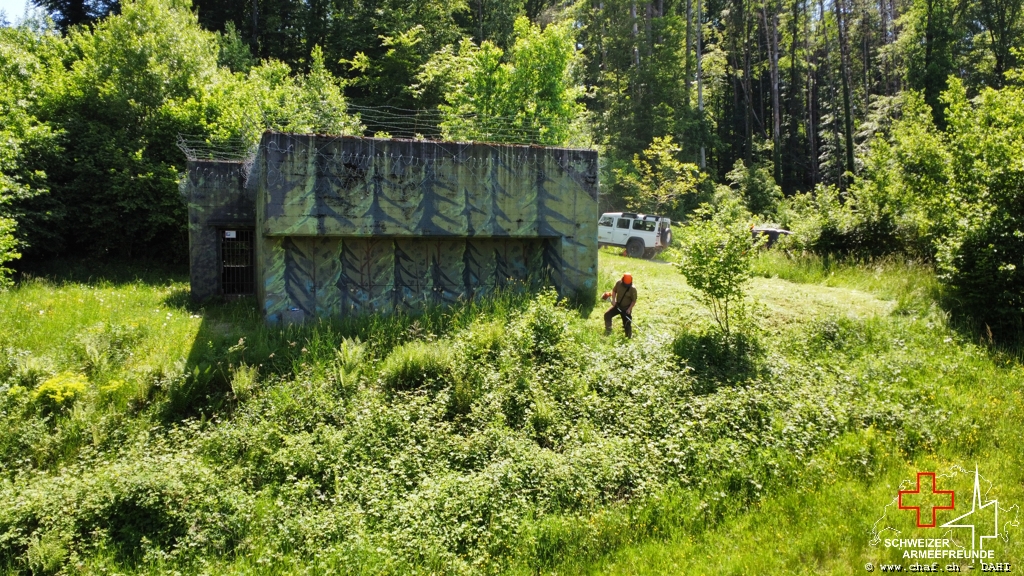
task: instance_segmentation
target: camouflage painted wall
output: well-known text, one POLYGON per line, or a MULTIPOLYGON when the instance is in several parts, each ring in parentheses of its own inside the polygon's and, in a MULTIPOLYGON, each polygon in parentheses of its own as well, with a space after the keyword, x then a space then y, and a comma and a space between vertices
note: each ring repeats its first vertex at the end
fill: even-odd
POLYGON ((518 282, 528 286, 543 269, 542 257, 545 241, 541 239, 469 239, 369 237, 271 237, 264 239, 262 300, 268 317, 273 320, 298 321, 317 315, 344 315, 398 310, 413 311, 432 305, 442 305, 489 294, 498 288, 518 282))
MULTIPOLYGON (((597 155, 595 151, 538 147, 265 133, 241 197, 255 200, 257 296, 269 321, 300 321, 313 316, 415 309, 485 295, 513 282, 554 285, 564 296, 595 289, 597 260, 597 155)), ((199 223, 213 221, 212 214, 228 212, 227 204, 208 199, 217 195, 206 191, 206 200, 189 204, 199 223)), ((193 253, 193 274, 208 278, 210 255, 193 253)), ((213 188, 192 176, 191 162, 189 181, 213 188)))
POLYGON ((190 273, 191 296, 194 300, 202 301, 221 293, 221 262, 219 229, 236 227, 255 227, 256 211, 253 191, 243 188, 245 166, 240 162, 194 160, 188 163, 186 176, 182 188, 189 210, 190 273))
POLYGON ((268 320, 296 321, 316 315, 412 309, 478 296, 515 281, 549 282, 565 296, 596 288, 597 155, 595 151, 534 147, 267 133, 263 137, 249 181, 257 199, 257 292, 268 320))

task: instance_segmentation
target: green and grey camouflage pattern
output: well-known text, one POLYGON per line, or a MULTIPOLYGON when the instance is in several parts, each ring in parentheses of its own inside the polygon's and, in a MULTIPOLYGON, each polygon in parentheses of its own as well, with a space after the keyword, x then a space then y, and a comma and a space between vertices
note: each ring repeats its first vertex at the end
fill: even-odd
POLYGON ((203 301, 221 293, 221 273, 223 260, 220 250, 219 231, 230 228, 251 228, 255 226, 256 212, 254 191, 243 186, 246 170, 242 162, 198 160, 189 162, 183 189, 189 209, 190 280, 192 298, 197 301, 203 301))
MULTIPOLYGON (((253 198, 256 253, 256 294, 267 320, 293 322, 319 316, 411 310, 483 296, 512 283, 550 284, 566 297, 596 288, 597 156, 596 151, 540 147, 266 133, 261 142, 244 189, 224 190, 223 194, 247 198, 230 205, 239 206, 253 198)), ((210 283, 209 264, 216 256, 193 249, 193 295, 202 299, 217 291, 196 281, 210 283)), ((213 213, 210 201, 190 203, 190 225, 216 228, 222 216, 206 216, 213 213)), ((198 243, 214 232, 193 231, 198 243)), ((203 179, 193 177, 191 162, 189 184, 203 185, 203 179)))

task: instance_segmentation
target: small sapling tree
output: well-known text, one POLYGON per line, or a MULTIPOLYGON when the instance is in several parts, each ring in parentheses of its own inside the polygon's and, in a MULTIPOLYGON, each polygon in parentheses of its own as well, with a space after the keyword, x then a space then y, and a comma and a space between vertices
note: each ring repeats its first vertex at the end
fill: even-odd
POLYGON ((736 314, 742 305, 745 294, 745 285, 752 275, 752 259, 757 243, 752 240, 749 228, 740 221, 728 223, 716 220, 696 220, 687 226, 682 236, 680 258, 676 265, 690 286, 696 290, 699 300, 708 307, 715 321, 726 337, 730 335, 736 314))

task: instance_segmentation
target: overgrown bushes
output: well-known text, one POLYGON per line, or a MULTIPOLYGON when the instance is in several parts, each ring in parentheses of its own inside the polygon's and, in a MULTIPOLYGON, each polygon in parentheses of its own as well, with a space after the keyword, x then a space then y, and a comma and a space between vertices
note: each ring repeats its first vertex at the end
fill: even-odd
MULTIPOLYGON (((159 0, 139 0, 121 3, 118 14, 62 37, 42 27, 0 28, 0 82, 10 89, 0 96, 0 134, 8 144, 0 154, 0 214, 19 221, 16 237, 28 259, 65 254, 127 258, 145 257, 174 262, 183 261, 187 245, 185 208, 178 194, 178 178, 186 160, 176 145, 179 135, 195 136, 211 146, 243 153, 265 128, 349 134, 361 130, 357 119, 348 114, 338 81, 325 68, 321 51, 312 50, 309 74, 296 76, 281 62, 266 62, 237 74, 217 64, 223 37, 201 29, 189 5, 159 0)), ((0 251, 0 266, 11 249, 5 245, 0 251)))
POLYGON ((1018 338, 1024 325, 1024 301, 1020 296, 1024 283, 1017 269, 1024 264, 1024 186, 1024 173, 1018 163, 1019 151, 1024 145, 1024 90, 1016 86, 986 90, 971 100, 960 82, 953 79, 944 95, 947 120, 942 131, 934 126, 932 112, 918 93, 906 92, 903 99, 899 117, 886 132, 872 140, 863 172, 850 189, 842 192, 826 187, 786 199, 778 209, 778 221, 795 232, 781 247, 809 251, 820 255, 871 259, 894 254, 936 263, 940 279, 949 289, 949 303, 978 326, 986 325, 1002 340, 1018 338))
POLYGON ((763 237, 751 238, 750 230, 743 221, 729 214, 718 213, 714 218, 694 220, 686 227, 680 243, 679 260, 676 265, 685 278, 689 286, 696 290, 698 299, 710 309, 713 318, 723 333, 728 338, 738 317, 742 319, 746 284, 752 275, 752 258, 763 237))
POLYGON ((444 381, 453 371, 453 358, 449 349, 444 344, 416 341, 401 346, 393 350, 382 364, 380 370, 382 383, 386 389, 397 391, 416 390, 437 385, 442 385, 444 381))
POLYGON ((10 275, 13 270, 5 266, 12 261, 20 258, 21 254, 17 250, 17 242, 14 236, 14 232, 16 223, 12 218, 0 218, 0 289, 8 288, 11 284, 10 275))
POLYGON ((451 573, 495 572, 521 561, 534 570, 547 568, 573 550, 599 551, 613 515, 664 514, 700 525, 714 520, 729 500, 756 500, 768 484, 790 475, 819 448, 846 431, 870 425, 883 430, 925 430, 904 440, 908 451, 931 441, 927 427, 933 411, 906 412, 905 406, 927 406, 904 388, 903 378, 917 357, 892 344, 900 329, 890 321, 867 325, 849 321, 825 322, 779 342, 756 339, 739 342, 687 332, 672 337, 653 333, 613 345, 550 293, 531 298, 509 298, 411 318, 371 318, 350 326, 329 324, 288 329, 250 327, 245 339, 199 331, 191 360, 209 366, 209 376, 197 376, 187 364, 168 374, 142 372, 143 350, 166 333, 128 324, 84 322, 79 340, 93 353, 71 352, 49 362, 37 376, 17 376, 32 362, 16 351, 0 364, 0 459, 0 569, 54 571, 81 561, 87 571, 118 566, 120 571, 184 569, 199 557, 214 568, 286 569, 297 564, 396 573, 422 568, 451 573), (68 409, 36 411, 31 397, 47 393, 49 378, 81 379, 98 356, 109 360, 68 409), (149 377, 147 403, 131 408, 104 400, 103 387, 133 395, 131 382, 149 377), (710 502, 705 508, 652 511, 667 504, 666 494, 689 494, 710 502), (167 411, 177 385, 197 381, 184 411, 167 411), (869 352, 878 358, 868 373, 861 373, 851 360, 869 352), (201 387, 202 378, 223 378, 223 383, 201 387))

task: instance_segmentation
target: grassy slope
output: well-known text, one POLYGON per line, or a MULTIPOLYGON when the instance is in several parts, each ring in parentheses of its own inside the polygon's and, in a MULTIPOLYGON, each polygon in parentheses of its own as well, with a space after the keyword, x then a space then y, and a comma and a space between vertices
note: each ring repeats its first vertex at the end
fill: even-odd
MULTIPOLYGON (((774 277, 755 277, 749 288, 750 295, 761 308, 758 313, 766 327, 775 327, 808 321, 813 318, 839 314, 858 318, 887 313, 894 303, 879 298, 863 289, 860 285, 849 286, 841 285, 830 286, 825 283, 794 283, 774 277)), ((710 317, 688 288, 683 278, 672 265, 658 260, 636 260, 620 256, 612 249, 602 249, 600 287, 602 291, 610 290, 615 281, 624 273, 632 272, 642 300, 636 308, 638 322, 650 324, 656 329, 671 332, 696 324, 710 322, 710 317)), ((596 322, 600 316, 592 313, 591 318, 596 322)))
MULTIPOLYGON (((934 307, 935 283, 927 270, 899 265, 829 270, 814 263, 794 265, 771 256, 758 263, 762 276, 752 282, 756 318, 781 365, 788 362, 789 347, 805 346, 804 332, 821 331, 823 319, 846 318, 851 341, 811 356, 810 369, 829 370, 829 355, 855 378, 876 379, 898 391, 914 390, 909 402, 922 401, 942 407, 949 415, 928 441, 909 442, 898 426, 881 431, 870 428, 847 432, 828 449, 798 464, 803 470, 767 487, 765 496, 730 503, 726 497, 712 517, 695 518, 691 511, 704 504, 705 494, 681 493, 655 504, 610 508, 589 517, 590 531, 578 529, 578 519, 568 518, 564 532, 549 522, 538 532, 540 541, 555 536, 589 542, 551 545, 553 556, 537 565, 538 543, 516 552, 512 571, 574 573, 861 573, 864 561, 878 561, 878 550, 867 546, 868 529, 899 482, 919 469, 977 462, 999 488, 1003 501, 1024 503, 1024 479, 1018 465, 1024 444, 1020 432, 1022 375, 1019 364, 966 341, 948 327, 944 315, 934 307)), ((319 351, 309 331, 265 329, 245 303, 199 311, 186 306, 183 280, 163 277, 145 282, 92 282, 61 285, 30 281, 0 297, 0 346, 14 347, 33 357, 18 370, 37 369, 47 374, 89 363, 90 347, 99 342, 109 347, 111 335, 94 331, 100 323, 122 326, 134 344, 117 366, 98 366, 90 375, 98 386, 87 393, 99 396, 105 382, 126 380, 110 399, 83 402, 51 432, 41 431, 25 456, 42 470, 76 456, 83 445, 116 446, 160 423, 160 415, 146 410, 148 405, 182 368, 206 361, 210 369, 232 376, 234 367, 221 364, 242 354, 250 364, 265 363, 262 374, 306 374, 319 351), (224 355, 242 337, 246 338, 242 353, 224 355)), ((632 272, 642 296, 636 310, 641 335, 691 333, 710 322, 673 267, 662 263, 630 260, 602 250, 600 288, 606 291, 622 272, 632 272)), ((254 533, 248 557, 211 559, 214 572, 291 572, 309 561, 280 555, 276 564, 261 567, 258 561, 269 542, 254 533)), ((382 355, 407 332, 407 326, 382 322, 334 328, 368 337, 391 334, 377 341, 382 355)), ((191 396, 164 408, 188 412, 198 406, 203 414, 224 412, 224 393, 191 396)), ((463 318, 425 318, 419 329, 439 332, 473 319, 468 311, 463 318)), ((585 332, 601 332, 601 304, 584 319, 585 332)), ((119 561, 100 554, 83 565, 86 570, 117 566, 119 561)), ((607 341, 590 340, 587 345, 614 355, 619 337, 607 341)), ((1013 558, 1022 558, 1019 538, 1011 538, 1006 552, 1013 558)), ((157 561, 147 569, 157 574, 168 568, 157 561)), ((257 510, 273 509, 272 502, 256 501, 257 510)), ((20 464, 5 462, 6 474, 20 464)), ((363 568, 376 571, 372 557, 363 568)))
MULTIPOLYGON (((907 327, 922 341, 911 351, 929 355, 916 373, 907 377, 934 390, 934 403, 946 407, 953 416, 939 432, 935 448, 907 455, 891 448, 886 437, 869 431, 852 434, 811 461, 814 472, 795 486, 779 487, 747 511, 730 516, 708 532, 696 535, 676 529, 658 538, 620 548, 594 563, 568 561, 555 572, 598 574, 864 574, 866 563, 902 563, 905 571, 911 563, 869 544, 873 525, 904 480, 913 479, 917 471, 946 470, 953 465, 978 466, 997 489, 994 495, 1009 505, 1024 504, 1024 470, 1021 466, 1024 436, 1020 423, 1024 415, 1024 371, 1017 359, 973 345, 947 326, 943 315, 933 309, 937 288, 927 268, 897 263, 827 269, 818 261, 793 263, 774 253, 759 260, 752 293, 784 322, 805 321, 811 316, 838 308, 855 317, 895 315, 896 322, 907 327), (861 456, 869 446, 867 465, 855 471, 848 467, 851 453, 861 456), (795 282, 779 281, 779 275, 795 282)), ((1024 559, 1024 532, 1011 524, 1009 541, 998 548, 1000 561, 1016 564, 1024 559)))

